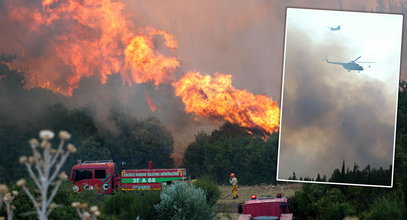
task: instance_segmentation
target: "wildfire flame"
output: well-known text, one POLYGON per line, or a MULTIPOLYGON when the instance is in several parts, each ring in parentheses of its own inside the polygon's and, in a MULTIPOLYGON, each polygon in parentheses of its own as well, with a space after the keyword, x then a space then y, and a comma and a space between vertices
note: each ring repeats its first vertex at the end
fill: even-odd
POLYGON ((156 86, 171 79, 171 71, 180 65, 175 57, 168 57, 157 51, 153 42, 155 34, 163 37, 165 41, 165 46, 172 50, 177 48, 176 37, 166 32, 149 27, 135 30, 128 17, 124 14, 125 7, 123 3, 110 0, 89 0, 85 1, 77 0, 64 1, 60 0, 43 0, 42 4, 30 3, 8 0, 6 4, 8 18, 21 28, 28 33, 23 36, 19 36, 19 42, 25 42, 19 47, 23 48, 19 57, 10 66, 27 74, 26 79, 26 88, 41 87, 72 96, 73 89, 77 88, 81 78, 98 74, 102 83, 106 83, 109 74, 120 73, 125 81, 130 84, 137 83, 152 82, 156 86), (33 37, 43 37, 47 39, 47 43, 39 46, 34 44, 33 37), (35 69, 30 68, 35 65, 35 69))
POLYGON ((175 95, 180 97, 185 105, 185 111, 189 113, 193 113, 199 116, 213 118, 221 118, 246 128, 262 128, 269 134, 277 132, 279 127, 279 109, 276 103, 268 97, 263 95, 255 95, 245 90, 238 90, 232 86, 232 75, 215 73, 214 77, 207 75, 203 76, 198 72, 188 72, 179 80, 172 84, 175 89, 175 95))
POLYGON ((146 102, 148 105, 151 111, 154 112, 157 110, 157 107, 153 102, 148 94, 146 90, 144 90, 144 93, 146 102))
MULTIPOLYGON (((148 37, 144 36, 137 36, 132 39, 130 43, 127 47, 125 51, 126 59, 126 66, 131 69, 128 79, 131 81, 138 83, 153 82, 156 86, 162 83, 170 80, 170 76, 169 76, 167 71, 175 68, 179 66, 179 62, 174 58, 169 58, 162 55, 156 55, 154 54, 151 36, 148 37)), ((166 40, 166 45, 171 49, 176 49, 177 44, 173 42, 173 38, 169 40, 167 36, 174 38, 167 33, 161 31, 157 33, 163 34, 163 35, 166 40)))

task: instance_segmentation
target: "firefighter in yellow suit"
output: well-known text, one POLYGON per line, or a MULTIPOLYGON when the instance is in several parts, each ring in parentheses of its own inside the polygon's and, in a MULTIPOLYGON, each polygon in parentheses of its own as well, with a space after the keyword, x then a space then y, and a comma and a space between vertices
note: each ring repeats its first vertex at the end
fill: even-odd
POLYGON ((237 190, 238 188, 238 181, 234 174, 235 173, 231 173, 230 175, 229 182, 232 186, 232 193, 233 199, 237 199, 239 197, 238 194, 237 190))

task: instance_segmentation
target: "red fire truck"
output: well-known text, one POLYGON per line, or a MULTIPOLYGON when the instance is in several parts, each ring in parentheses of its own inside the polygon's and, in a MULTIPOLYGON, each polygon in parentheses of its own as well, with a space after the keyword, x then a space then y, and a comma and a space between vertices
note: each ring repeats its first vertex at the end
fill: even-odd
POLYGON ((163 185, 171 184, 174 181, 179 181, 186 180, 186 169, 182 168, 172 169, 152 169, 152 162, 148 161, 148 169, 121 169, 121 175, 118 175, 116 164, 110 160, 106 161, 78 161, 78 164, 72 167, 70 175, 70 181, 73 183, 72 190, 76 192, 80 192, 86 190, 95 190, 99 193, 104 193, 109 194, 117 190, 129 191, 134 190, 161 190, 163 185))
POLYGON ((239 206, 238 210, 240 214, 238 220, 293 220, 293 214, 289 213, 288 202, 287 198, 282 196, 281 194, 277 194, 277 197, 273 197, 257 198, 254 194, 249 201, 248 199, 247 201, 239 206))

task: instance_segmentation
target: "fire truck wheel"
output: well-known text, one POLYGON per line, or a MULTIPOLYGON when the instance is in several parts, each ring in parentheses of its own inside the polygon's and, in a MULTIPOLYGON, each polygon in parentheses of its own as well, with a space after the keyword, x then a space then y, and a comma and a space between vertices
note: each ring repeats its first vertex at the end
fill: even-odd
POLYGON ((72 189, 74 192, 78 192, 79 191, 79 187, 76 185, 75 184, 72 188, 72 189))
POLYGON ((103 187, 104 190, 107 190, 109 188, 109 184, 104 184, 103 187))

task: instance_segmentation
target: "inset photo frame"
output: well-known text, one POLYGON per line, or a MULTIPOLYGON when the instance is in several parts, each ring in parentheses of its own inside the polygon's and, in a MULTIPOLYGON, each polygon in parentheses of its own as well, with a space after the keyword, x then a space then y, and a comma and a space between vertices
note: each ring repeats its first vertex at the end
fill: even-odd
POLYGON ((397 110, 401 55, 403 18, 402 14, 388 14, 296 8, 287 8, 285 33, 284 60, 282 87, 277 180, 282 181, 384 187, 393 187, 393 173, 397 110))

